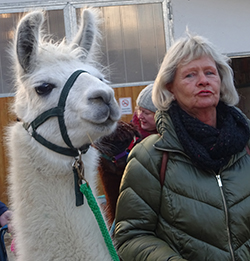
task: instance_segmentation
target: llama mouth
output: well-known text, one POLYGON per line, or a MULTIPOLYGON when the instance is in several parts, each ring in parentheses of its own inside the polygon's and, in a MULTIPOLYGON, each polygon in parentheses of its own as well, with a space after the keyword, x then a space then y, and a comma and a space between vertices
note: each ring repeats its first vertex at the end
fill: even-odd
POLYGON ((85 121, 84 125, 91 125, 94 130, 95 130, 95 133, 101 133, 105 134, 110 132, 111 129, 112 131, 115 127, 117 123, 117 122, 116 118, 115 121, 113 118, 109 116, 110 117, 105 117, 99 118, 99 117, 97 118, 98 120, 91 118, 83 118, 84 123, 85 121))
POLYGON ((98 128, 102 128, 100 129, 106 128, 104 129, 108 128, 112 128, 113 126, 114 125, 115 125, 117 121, 112 120, 110 117, 109 118, 102 122, 103 123, 97 122, 90 122, 93 124, 98 128))
POLYGON ((96 126, 101 125, 111 125, 118 121, 120 118, 121 114, 118 106, 113 106, 107 105, 105 106, 100 106, 97 108, 93 108, 87 112, 85 110, 84 114, 81 115, 82 119, 83 120, 93 124, 96 126))

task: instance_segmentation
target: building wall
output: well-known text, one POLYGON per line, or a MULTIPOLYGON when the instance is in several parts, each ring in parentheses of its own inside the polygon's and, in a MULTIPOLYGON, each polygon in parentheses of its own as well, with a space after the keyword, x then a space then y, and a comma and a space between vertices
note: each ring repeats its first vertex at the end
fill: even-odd
POLYGON ((13 97, 7 97, 3 98, 0 98, 0 150, 0 201, 1 201, 7 204, 8 203, 7 188, 8 165, 8 157, 6 148, 5 144, 5 140, 6 128, 11 122, 15 120, 15 116, 14 115, 10 113, 10 105, 13 100, 13 97))
POLYGON ((172 0, 173 27, 174 33, 174 38, 177 38, 183 35, 187 25, 191 32, 197 33, 205 36, 213 43, 220 48, 223 53, 231 54, 250 53, 250 39, 249 35, 250 21, 249 16, 250 4, 250 0, 211 0, 207 1, 203 0, 172 0))

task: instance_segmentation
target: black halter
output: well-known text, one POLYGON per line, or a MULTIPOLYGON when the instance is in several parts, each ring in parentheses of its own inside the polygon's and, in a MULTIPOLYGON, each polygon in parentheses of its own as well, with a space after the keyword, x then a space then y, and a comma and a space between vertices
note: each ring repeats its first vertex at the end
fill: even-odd
POLYGON ((90 145, 91 144, 86 144, 78 149, 73 147, 73 146, 67 133, 67 130, 64 119, 65 103, 70 90, 76 80, 81 73, 89 73, 83 70, 77 70, 71 75, 65 84, 62 91, 59 99, 58 106, 50 109, 46 111, 41 114, 34 120, 30 123, 23 123, 23 127, 28 131, 29 127, 32 127, 32 131, 31 136, 40 143, 51 150, 64 155, 76 157, 79 156, 79 153, 82 154, 86 153, 90 145), (51 117, 58 117, 58 119, 61 135, 65 143, 67 144, 69 148, 62 147, 54 144, 44 139, 41 135, 36 132, 36 129, 47 120, 51 117))

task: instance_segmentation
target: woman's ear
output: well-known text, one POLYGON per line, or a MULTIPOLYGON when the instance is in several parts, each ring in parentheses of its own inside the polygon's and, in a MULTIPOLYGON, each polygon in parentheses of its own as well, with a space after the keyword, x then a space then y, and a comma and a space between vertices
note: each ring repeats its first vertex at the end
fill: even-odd
POLYGON ((173 84, 172 83, 168 83, 165 85, 167 90, 171 93, 173 94, 173 84))
POLYGON ((172 99, 175 100, 175 97, 173 87, 173 83, 168 83, 166 84, 166 88, 172 95, 172 99))

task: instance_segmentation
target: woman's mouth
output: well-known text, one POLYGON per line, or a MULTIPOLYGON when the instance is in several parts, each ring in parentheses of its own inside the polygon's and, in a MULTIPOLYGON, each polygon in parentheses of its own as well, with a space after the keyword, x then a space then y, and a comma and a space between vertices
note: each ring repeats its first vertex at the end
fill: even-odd
POLYGON ((203 95, 214 94, 209 90, 200 90, 202 91, 198 92, 198 95, 203 95))

